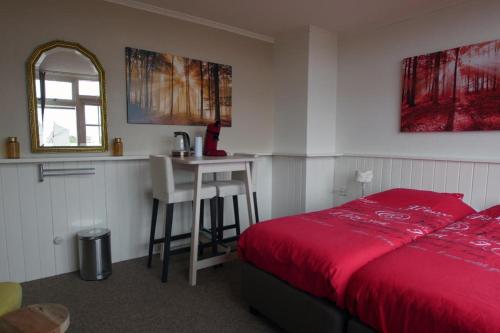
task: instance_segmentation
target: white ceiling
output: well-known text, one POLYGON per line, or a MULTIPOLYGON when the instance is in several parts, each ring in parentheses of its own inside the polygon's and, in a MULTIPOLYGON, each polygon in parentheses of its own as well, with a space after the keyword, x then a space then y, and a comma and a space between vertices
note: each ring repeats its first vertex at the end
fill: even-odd
POLYGON ((139 2, 168 9, 203 18, 268 36, 274 37, 281 32, 310 24, 318 26, 331 31, 344 32, 350 32, 390 24, 461 3, 469 0, 137 0, 133 2, 139 2))

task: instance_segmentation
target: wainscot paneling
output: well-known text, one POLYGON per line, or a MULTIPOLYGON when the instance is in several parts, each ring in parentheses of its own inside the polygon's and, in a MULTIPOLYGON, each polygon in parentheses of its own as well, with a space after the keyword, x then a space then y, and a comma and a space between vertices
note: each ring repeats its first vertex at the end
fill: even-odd
MULTIPOLYGON (((85 176, 73 176, 47 177, 43 183, 38 181, 37 163, 8 163, 0 164, 0 281, 10 280, 22 282, 78 270, 78 252, 76 234, 79 230, 94 227, 106 227, 111 229, 112 258, 114 262, 146 256, 151 214, 151 184, 148 161, 144 159, 89 160, 72 162, 44 163, 46 168, 60 168, 91 167, 95 168, 95 175, 85 176), (63 241, 59 245, 55 244, 56 238, 63 241)), ((271 218, 272 157, 259 157, 256 164, 257 186, 259 205, 259 212, 262 220, 271 218)), ((189 232, 191 225, 191 204, 183 204, 175 206, 173 233, 189 232)), ((246 213, 246 200, 242 195, 239 200, 242 228, 248 227, 248 217, 246 213)), ((232 201, 227 201, 225 215, 227 225, 233 222, 232 201)), ((162 234, 165 208, 160 208, 158 237, 162 234)), ((209 222, 209 214, 207 206, 205 220, 209 222)))
POLYGON ((305 208, 307 212, 320 210, 332 207, 334 204, 334 199, 333 195, 334 191, 334 165, 335 161, 334 157, 310 157, 306 159, 306 185, 305 208))
POLYGON ((273 176, 272 180, 273 184, 272 190, 273 198, 273 217, 278 217, 328 208, 334 204, 334 156, 285 156, 282 155, 273 157, 273 176))
POLYGON ((476 209, 480 210, 500 203, 500 162, 482 162, 451 160, 440 160, 409 158, 379 157, 351 156, 336 157, 334 178, 335 188, 335 204, 341 204, 361 196, 361 185, 354 181, 355 170, 374 170, 373 182, 365 185, 365 193, 369 194, 392 188, 401 187, 447 192, 459 192, 464 194, 464 201, 476 209))
POLYGON ((305 178, 306 168, 305 159, 301 157, 274 156, 272 166, 273 171, 272 184, 272 198, 273 202, 272 213, 273 217, 280 217, 300 213, 305 210, 305 194, 306 188, 305 184, 306 180, 305 178))
MULTIPOLYGON (((26 281, 78 270, 78 258, 76 234, 79 230, 95 226, 109 227, 112 232, 112 256, 114 262, 146 256, 151 210, 151 184, 148 161, 143 159, 132 159, 63 161, 44 163, 49 168, 94 167, 97 174, 90 176, 49 177, 43 182, 38 182, 37 163, 0 163, 0 280, 26 281), (54 241, 58 236, 63 242, 56 246, 54 241)), ((392 188, 399 187, 464 193, 464 200, 478 210, 500 203, 500 162, 442 160, 411 158, 359 156, 280 156, 261 156, 257 161, 255 171, 261 220, 331 207, 338 205, 361 196, 361 186, 354 181, 355 170, 374 170, 373 182, 365 186, 365 193, 370 194, 392 188)), ((189 232, 191 224, 191 204, 177 204, 174 213, 175 222, 173 228, 174 234, 189 232)), ((239 199, 242 228, 247 228, 246 200, 242 195, 239 199)), ((226 198, 225 219, 228 224, 234 220, 231 198, 226 198)), ((163 233, 164 207, 160 207, 158 238, 163 233)), ((208 205, 205 210, 205 220, 208 226, 209 214, 208 205)), ((190 174, 179 174, 181 180, 190 179, 190 174)))

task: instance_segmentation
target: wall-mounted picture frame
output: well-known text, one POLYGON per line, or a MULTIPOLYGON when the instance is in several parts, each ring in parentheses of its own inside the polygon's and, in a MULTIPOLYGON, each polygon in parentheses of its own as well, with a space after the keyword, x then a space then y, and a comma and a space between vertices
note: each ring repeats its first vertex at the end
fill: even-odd
POLYGON ((500 130, 500 39, 451 49, 404 59, 402 63, 402 92, 401 115, 401 132, 433 132, 448 131, 452 132, 500 130))
POLYGON ((128 123, 135 124, 190 125, 206 125, 217 120, 221 121, 222 126, 230 127, 232 123, 232 66, 187 58, 166 53, 161 53, 128 47, 125 50, 126 64, 127 114, 128 123))

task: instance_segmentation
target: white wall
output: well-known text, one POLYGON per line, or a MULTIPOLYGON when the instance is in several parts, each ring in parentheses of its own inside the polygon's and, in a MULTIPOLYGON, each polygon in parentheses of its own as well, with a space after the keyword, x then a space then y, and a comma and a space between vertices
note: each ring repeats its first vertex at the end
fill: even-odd
MULTIPOLYGON (((127 124, 125 88, 125 47, 129 46, 226 64, 233 66, 233 127, 222 129, 220 147, 232 151, 271 152, 273 145, 273 123, 272 44, 223 31, 97 0, 74 1, 54 0, 21 0, 2 2, 0 25, 0 44, 2 48, 0 55, 0 70, 2 81, 0 92, 0 141, 9 136, 18 136, 21 142, 21 152, 24 157, 30 155, 25 64, 33 49, 43 43, 56 39, 78 42, 96 54, 106 71, 108 105, 109 137, 124 137, 125 154, 143 155, 151 152, 160 153, 169 151, 173 131, 185 130, 192 134, 203 131, 204 127, 127 124)), ((4 153, 3 143, 0 147, 0 155, 4 153)))
POLYGON ((335 137, 336 133, 335 129, 337 97, 337 36, 323 29, 313 26, 309 26, 309 33, 308 83, 307 132, 307 154, 323 154, 334 153, 335 149, 335 137))
POLYGON ((274 151, 282 153, 301 154, 305 153, 307 149, 307 125, 308 81, 308 70, 309 34, 308 29, 302 28, 297 30, 285 33, 277 38, 274 48, 274 74, 275 96, 274 127, 274 151))
POLYGON ((337 139, 336 150, 340 152, 386 154, 400 154, 420 156, 452 156, 476 158, 496 158, 500 152, 500 132, 440 133, 399 133, 400 93, 400 61, 406 57, 500 38, 500 21, 498 17, 500 10, 500 2, 491 0, 470 1, 454 7, 428 14, 419 18, 395 24, 354 36, 341 36, 339 44, 339 77, 337 121, 337 139))
POLYGON ((275 91, 274 136, 274 152, 281 154, 310 155, 333 153, 335 144, 335 129, 337 77, 337 35, 312 25, 281 34, 276 40, 274 54, 275 91))

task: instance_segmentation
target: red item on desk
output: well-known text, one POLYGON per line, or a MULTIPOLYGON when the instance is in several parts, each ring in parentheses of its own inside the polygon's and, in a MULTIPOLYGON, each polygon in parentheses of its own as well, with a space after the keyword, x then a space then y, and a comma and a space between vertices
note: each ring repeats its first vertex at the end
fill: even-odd
POLYGON ((221 124, 220 121, 216 121, 216 122, 208 125, 207 128, 205 137, 203 154, 206 156, 227 156, 226 151, 217 149, 217 145, 219 140, 219 136, 221 128, 221 124))

